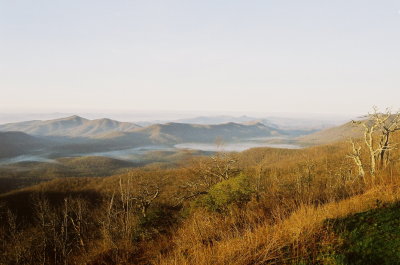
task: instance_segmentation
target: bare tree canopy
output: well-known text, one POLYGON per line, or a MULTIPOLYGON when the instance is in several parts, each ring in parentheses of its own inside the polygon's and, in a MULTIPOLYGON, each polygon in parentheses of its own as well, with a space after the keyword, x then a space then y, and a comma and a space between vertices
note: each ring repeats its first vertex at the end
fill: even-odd
MULTIPOLYGON (((400 112, 393 113, 388 107, 384 112, 380 112, 378 108, 374 107, 372 112, 367 115, 365 120, 357 121, 353 121, 353 124, 362 127, 364 132, 363 139, 369 159, 369 171, 372 181, 374 181, 376 176, 377 164, 382 168, 386 167, 390 158, 390 151, 396 148, 398 144, 391 142, 391 137, 396 131, 400 130, 400 112)), ((366 165, 362 163, 361 155, 362 151, 362 147, 356 144, 352 138, 350 141, 352 146, 352 153, 349 155, 357 166, 359 170, 359 175, 363 177, 365 176, 365 172, 364 168, 366 165)))

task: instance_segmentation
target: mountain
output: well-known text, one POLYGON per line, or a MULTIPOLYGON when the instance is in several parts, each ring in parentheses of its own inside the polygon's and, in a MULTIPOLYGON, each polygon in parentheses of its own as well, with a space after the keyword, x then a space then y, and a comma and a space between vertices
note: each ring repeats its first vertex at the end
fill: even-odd
POLYGON ((110 139, 124 141, 136 141, 141 138, 140 142, 144 142, 156 144, 173 144, 185 142, 213 142, 219 139, 225 141, 232 141, 251 138, 262 137, 267 137, 283 135, 285 132, 276 129, 265 125, 261 123, 247 124, 229 123, 213 125, 175 123, 171 122, 166 124, 157 124, 127 132, 114 133, 101 136, 101 139, 110 139))
MULTIPOLYGON (((176 123, 194 124, 201 125, 214 125, 228 123, 238 123, 245 124, 250 122, 259 121, 260 119, 254 117, 250 117, 245 115, 237 117, 233 116, 225 115, 221 115, 217 116, 199 116, 191 118, 176 119, 170 120, 162 120, 140 121, 136 123, 144 127, 157 124, 176 123)), ((269 121, 264 120, 265 124, 269 126, 276 127, 274 124, 267 122, 269 121)))
POLYGON ((4 113, 0 113, 0 124, 13 123, 26 121, 31 120, 46 120, 57 119, 65 117, 71 116, 74 114, 68 113, 63 113, 59 112, 47 113, 46 112, 42 113, 26 113, 22 112, 16 113, 6 113, 2 112, 4 113))
MULTIPOLYGON (((145 127, 140 127, 133 123, 123 122, 107 119, 90 120, 77 116, 72 116, 66 118, 44 121, 30 121, 0 125, 0 131, 16 131, 35 142, 52 143, 44 145, 41 151, 34 154, 52 158, 70 156, 76 156, 135 148, 149 147, 153 148, 173 148, 174 144, 187 143, 213 143, 217 141, 228 142, 236 142, 255 138, 278 137, 291 137, 304 134, 304 132, 289 130, 283 130, 255 121, 244 123, 236 123, 232 122, 212 125, 180 123, 172 122, 164 124, 156 124, 145 127)), ((3 156, 32 155, 30 145, 22 145, 18 147, 4 147, 3 156)), ((9 139, 9 144, 16 145, 27 141, 9 139)), ((257 139, 262 142, 265 139, 257 139)))
POLYGON ((298 134, 307 134, 324 129, 339 125, 349 120, 349 117, 339 116, 329 116, 317 115, 292 117, 282 116, 270 116, 258 118, 244 115, 242 116, 237 116, 222 115, 218 116, 201 116, 176 120, 164 121, 147 121, 137 122, 142 126, 149 126, 153 124, 172 122, 179 123, 197 124, 212 125, 232 122, 237 123, 245 124, 258 122, 270 127, 283 130, 289 130, 298 134))
POLYGON ((337 122, 329 121, 316 120, 312 118, 307 119, 285 118, 273 117, 262 119, 246 116, 235 117, 231 116, 202 116, 191 119, 180 120, 180 122, 174 122, 154 124, 143 127, 135 123, 126 122, 122 122, 106 118, 93 120, 87 119, 74 115, 69 117, 44 121, 38 120, 4 124, 0 126, 0 131, 20 131, 35 136, 48 136, 57 137, 103 139, 121 138, 136 136, 135 141, 144 141, 145 143, 175 141, 198 141, 202 142, 217 138, 222 138, 228 141, 240 138, 258 137, 262 137, 281 134, 288 135, 303 135, 310 134, 318 130, 337 125, 337 122))
POLYGON ((19 131, 38 136, 52 136, 75 137, 92 137, 117 131, 127 131, 141 127, 133 123, 121 122, 109 119, 102 119, 90 120, 75 115, 65 118, 44 121, 38 120, 5 124, 0 126, 0 131, 19 131))
POLYGON ((285 130, 310 131, 308 132, 315 131, 325 129, 342 124, 348 120, 344 118, 330 117, 288 117, 272 116, 257 120, 267 125, 275 126, 280 129, 285 130))
POLYGON ((243 116, 237 117, 225 115, 222 115, 218 116, 200 116, 192 118, 184 119, 177 120, 176 123, 180 123, 199 124, 220 124, 233 122, 236 123, 243 123, 250 122, 258 119, 256 118, 247 116, 243 116))
POLYGON ((315 145, 322 144, 326 144, 346 140, 350 138, 358 138, 362 136, 362 128, 355 126, 351 121, 342 125, 326 129, 307 135, 296 138, 301 142, 307 144, 315 145))
POLYGON ((283 136, 286 132, 280 131, 260 123, 251 124, 247 125, 243 124, 231 123, 215 125, 201 125, 177 123, 168 123, 166 124, 158 124, 142 128, 137 128, 126 132, 120 131, 116 131, 100 135, 90 138, 70 138, 62 144, 52 147, 51 153, 57 156, 66 156, 70 154, 84 154, 96 152, 102 152, 143 147, 161 148, 172 147, 176 144, 192 142, 197 143, 213 143, 218 140, 226 142, 238 141, 251 138, 261 138, 275 136, 283 136))
MULTIPOLYGON (((31 135, 40 137, 51 136, 74 138, 88 138, 97 142, 102 141, 108 141, 116 144, 125 142, 132 146, 162 143, 199 142, 212 142, 218 139, 222 139, 226 141, 232 141, 245 138, 265 137, 289 134, 286 132, 260 122, 250 122, 251 118, 244 116, 240 119, 249 121, 245 124, 231 122, 211 125, 207 124, 193 124, 172 122, 164 124, 156 124, 145 127, 141 127, 133 123, 121 122, 109 119, 101 119, 91 120, 76 116, 72 116, 66 118, 43 121, 29 121, 0 125, 0 131, 20 131, 31 135)), ((228 117, 220 116, 220 119, 228 119, 228 117)))
POLYGON ((12 131, 8 132, 0 132, 0 158, 4 158, 16 156, 20 155, 46 147, 47 145, 44 140, 31 136, 22 132, 15 132, 12 131))

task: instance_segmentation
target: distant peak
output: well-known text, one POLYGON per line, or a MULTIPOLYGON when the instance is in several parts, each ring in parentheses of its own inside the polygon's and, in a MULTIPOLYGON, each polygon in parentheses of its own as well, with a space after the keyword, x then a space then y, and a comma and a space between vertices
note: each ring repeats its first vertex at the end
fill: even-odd
POLYGON ((65 118, 61 118, 60 120, 70 120, 79 121, 88 120, 77 115, 72 115, 74 116, 70 116, 65 118))
POLYGON ((164 125, 167 125, 172 126, 187 125, 186 123, 174 122, 169 122, 164 125))
POLYGON ((85 119, 77 115, 70 116, 71 119, 85 119))
POLYGON ((258 120, 252 120, 254 121, 249 121, 242 124, 246 125, 261 126, 265 126, 265 124, 258 120))

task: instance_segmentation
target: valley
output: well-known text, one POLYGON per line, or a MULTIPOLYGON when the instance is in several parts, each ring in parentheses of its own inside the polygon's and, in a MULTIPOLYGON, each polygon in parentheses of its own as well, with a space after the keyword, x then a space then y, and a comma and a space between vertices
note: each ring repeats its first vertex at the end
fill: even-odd
POLYGON ((262 147, 293 149, 301 148, 301 145, 296 143, 296 137, 316 131, 315 129, 303 128, 282 129, 268 122, 255 121, 251 122, 247 119, 245 123, 235 123, 238 119, 231 117, 218 118, 204 117, 195 120, 203 120, 202 124, 168 122, 163 124, 152 124, 143 126, 133 123, 104 119, 91 120, 74 115, 69 117, 43 121, 39 120, 19 122, 0 125, 0 183, 2 187, 0 193, 8 192, 14 189, 27 187, 61 177, 91 177, 108 176, 131 169, 139 167, 156 165, 163 168, 174 167, 183 161, 200 156, 209 156, 219 152, 239 152, 253 148, 262 147), (219 121, 228 121, 220 124, 206 124, 205 121, 219 121))
POLYGON ((55 158, 66 157, 93 156, 102 156, 136 162, 142 161, 142 156, 147 156, 155 151, 179 152, 186 149, 210 152, 225 151, 229 152, 240 151, 257 147, 288 148, 300 148, 300 146, 293 143, 294 139, 300 135, 311 134, 315 129, 302 128, 282 129, 270 123, 257 121, 242 123, 229 122, 220 124, 206 124, 176 123, 154 124, 143 127, 134 123, 122 122, 107 119, 89 120, 75 115, 65 118, 42 121, 37 120, 0 125, 0 141, 7 142, 10 146, 3 145, 0 154, 0 165, 27 161, 52 162, 55 158))

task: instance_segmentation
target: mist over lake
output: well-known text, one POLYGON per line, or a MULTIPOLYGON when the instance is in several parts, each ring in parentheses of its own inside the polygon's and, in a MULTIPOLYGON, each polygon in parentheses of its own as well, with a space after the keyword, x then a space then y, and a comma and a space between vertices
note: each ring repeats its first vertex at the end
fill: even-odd
POLYGON ((226 152, 240 152, 249 149, 259 147, 281 148, 288 149, 298 149, 302 147, 292 144, 278 144, 268 143, 246 142, 239 142, 237 143, 229 143, 220 145, 213 143, 184 143, 175 145, 175 148, 180 149, 186 149, 206 151, 215 152, 225 151, 226 152))
MULTIPOLYGON (((218 143, 185 143, 177 144, 172 147, 159 145, 153 146, 147 146, 120 150, 82 154, 80 155, 91 156, 102 156, 119 159, 131 161, 140 161, 142 156, 151 153, 149 152, 160 151, 172 152, 176 151, 189 149, 190 150, 196 150, 208 152, 238 152, 258 147, 282 148, 287 149, 297 149, 302 148, 298 145, 287 143, 270 143, 253 140, 243 141, 232 143, 216 144, 218 143)), ((276 138, 270 138, 273 139, 278 139, 276 138)))
MULTIPOLYGON (((161 151, 162 152, 177 152, 185 150, 195 150, 207 152, 239 152, 253 148, 262 147, 293 149, 298 149, 302 147, 295 144, 288 143, 288 141, 284 139, 280 139, 282 143, 275 143, 265 142, 266 139, 268 140, 279 139, 275 137, 269 137, 271 138, 261 138, 245 140, 237 142, 220 144, 214 143, 183 143, 172 146, 162 145, 153 145, 117 150, 99 152, 83 153, 72 153, 67 156, 71 157, 92 156, 100 156, 123 160, 134 162, 140 162, 144 160, 146 156, 151 156, 151 152, 161 151)), ((46 152, 42 154, 38 153, 29 155, 22 155, 0 160, 0 165, 3 165, 22 162, 38 162, 57 163, 53 156, 46 152)))
POLYGON ((147 146, 127 149, 110 151, 101 152, 97 152, 85 154, 80 154, 83 156, 103 156, 118 159, 132 161, 140 161, 142 156, 154 151, 168 151, 172 152, 177 150, 176 149, 171 147, 158 145, 156 146, 147 146))
POLYGON ((15 163, 24 162, 40 162, 53 163, 57 163, 57 161, 49 158, 48 159, 47 155, 19 155, 21 156, 16 156, 11 158, 1 159, 0 160, 0 166, 3 165, 15 163))

